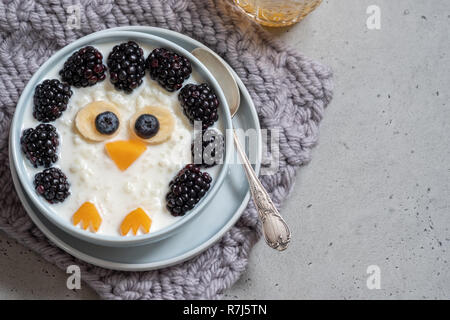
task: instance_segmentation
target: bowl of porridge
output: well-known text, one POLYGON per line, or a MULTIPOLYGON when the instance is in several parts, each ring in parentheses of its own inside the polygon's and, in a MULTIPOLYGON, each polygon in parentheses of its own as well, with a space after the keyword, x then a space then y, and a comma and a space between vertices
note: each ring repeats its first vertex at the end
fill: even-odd
POLYGON ((231 119, 225 97, 214 76, 190 53, 170 41, 154 36, 132 32, 119 31, 101 36, 94 34, 84 37, 58 51, 41 66, 28 83, 21 96, 11 125, 10 142, 12 161, 27 194, 39 210, 56 225, 73 235, 87 241, 106 246, 123 246, 138 245, 167 238, 200 213, 204 205, 213 199, 226 174, 229 160, 231 119))

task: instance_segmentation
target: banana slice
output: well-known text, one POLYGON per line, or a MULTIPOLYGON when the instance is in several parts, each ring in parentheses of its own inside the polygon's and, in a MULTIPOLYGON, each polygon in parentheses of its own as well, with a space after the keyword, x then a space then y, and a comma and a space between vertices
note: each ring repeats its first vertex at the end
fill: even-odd
POLYGON ((77 128, 81 135, 90 140, 95 141, 103 141, 112 138, 118 134, 120 130, 120 124, 121 122, 120 113, 117 107, 109 102, 103 101, 96 101, 88 104, 82 109, 78 112, 75 120, 75 124, 77 128), (119 127, 114 133, 110 134, 103 134, 98 131, 96 127, 95 120, 98 115, 107 111, 111 112, 115 114, 119 120, 119 127))
POLYGON ((174 129, 175 122, 173 117, 170 111, 164 108, 158 107, 153 107, 149 106, 142 109, 135 113, 130 120, 130 130, 133 136, 134 137, 149 144, 154 145, 162 143, 170 139, 171 136, 174 129), (140 137, 136 134, 135 129, 135 123, 138 118, 144 114, 148 114, 152 115, 158 119, 159 125, 159 130, 156 135, 150 138, 146 139, 140 137))

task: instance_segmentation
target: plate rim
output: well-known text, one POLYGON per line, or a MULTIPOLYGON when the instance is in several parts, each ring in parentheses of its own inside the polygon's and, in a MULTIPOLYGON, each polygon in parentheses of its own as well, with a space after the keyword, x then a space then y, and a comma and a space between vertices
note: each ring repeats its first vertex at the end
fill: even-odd
MULTIPOLYGON (((109 269, 123 271, 146 271, 164 268, 179 264, 188 260, 200 254, 220 240, 223 236, 237 221, 247 206, 250 199, 250 190, 248 190, 239 207, 235 212, 231 219, 214 235, 195 248, 173 258, 149 263, 121 263, 104 260, 84 253, 74 248, 57 237, 50 231, 46 227, 35 214, 27 202, 22 199, 18 190, 18 192, 26 211, 32 220, 36 225, 44 234, 51 241, 59 248, 78 259, 97 266, 109 269)), ((144 26, 126 26, 102 30, 98 32, 109 32, 112 30, 124 30, 136 32, 141 32, 153 34, 152 30, 162 34, 166 33, 199 47, 209 48, 198 41, 178 32, 156 27, 144 26)), ((242 81, 232 69, 234 75, 243 95, 246 99, 250 106, 249 110, 255 120, 256 129, 259 134, 258 145, 259 151, 257 161, 254 167, 256 173, 259 174, 261 165, 262 151, 262 141, 260 124, 256 109, 249 93, 242 81)), ((14 175, 14 167, 10 165, 14 185, 17 191, 16 183, 21 183, 14 175)), ((160 240, 165 241, 166 239, 160 240)))

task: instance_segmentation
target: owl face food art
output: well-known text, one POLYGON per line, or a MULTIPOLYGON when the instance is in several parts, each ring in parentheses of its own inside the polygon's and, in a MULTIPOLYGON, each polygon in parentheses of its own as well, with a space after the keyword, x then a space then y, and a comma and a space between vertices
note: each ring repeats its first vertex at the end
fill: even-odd
POLYGON ((132 236, 156 231, 168 226, 193 209, 209 190, 218 169, 211 161, 197 162, 204 149, 213 150, 214 159, 221 159, 223 155, 223 135, 217 125, 219 103, 213 89, 201 81, 187 58, 165 48, 154 48, 130 41, 117 44, 108 43, 81 48, 70 56, 63 65, 56 66, 35 89, 33 110, 25 117, 21 139, 21 146, 27 166, 27 172, 34 185, 35 192, 51 205, 59 215, 78 228, 104 235, 132 236), (194 148, 193 121, 202 121, 201 143, 194 148), (213 130, 218 134, 213 140, 210 135, 213 130))

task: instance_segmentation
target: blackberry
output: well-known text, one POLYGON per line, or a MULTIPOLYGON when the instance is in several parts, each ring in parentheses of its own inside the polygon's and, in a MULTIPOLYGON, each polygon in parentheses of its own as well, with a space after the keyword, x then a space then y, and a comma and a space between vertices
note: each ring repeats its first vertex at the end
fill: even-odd
POLYGON ((33 115, 38 121, 45 122, 50 122, 55 120, 61 116, 63 111, 67 109, 68 102, 73 93, 70 87, 67 83, 62 83, 56 79, 51 80, 47 79, 36 87, 34 95, 34 102, 33 115))
POLYGON ((146 68, 149 69, 151 78, 156 81, 164 88, 168 91, 171 92, 178 90, 182 87, 184 80, 188 79, 193 70, 190 62, 187 58, 172 51, 162 48, 157 48, 151 52, 146 61, 146 68))
POLYGON ((199 167, 193 164, 189 164, 181 170, 178 173, 172 180, 169 185, 170 189, 166 196, 166 204, 167 208, 173 216, 181 216, 194 207, 206 193, 209 190, 212 179, 210 175, 206 172, 201 172, 199 167))
POLYGON ((131 41, 114 46, 108 57, 107 62, 110 74, 110 80, 114 85, 117 90, 122 90, 127 93, 131 93, 137 87, 142 84, 145 73, 145 63, 143 51, 136 42, 131 41))
POLYGON ((218 119, 218 111, 219 101, 214 91, 210 88, 208 84, 204 83, 199 85, 192 84, 188 84, 183 87, 178 96, 180 102, 184 113, 193 124, 196 121, 202 121, 202 129, 204 130, 213 125, 218 119))
POLYGON ((40 166, 49 167, 58 160, 57 149, 59 142, 58 134, 55 127, 50 124, 40 124, 35 129, 31 128, 24 130, 20 141, 22 150, 35 168, 40 166))
POLYGON ((191 146, 191 150, 194 163, 200 166, 205 168, 212 167, 219 163, 223 160, 224 152, 224 138, 222 134, 218 131, 213 129, 208 129, 197 136, 191 146))
POLYGON ((59 202, 63 202, 70 194, 69 187, 70 189, 70 185, 65 174, 58 168, 53 167, 44 170, 41 172, 36 174, 34 178, 34 184, 36 192, 47 200, 51 204, 59 202))
POLYGON ((103 56, 97 49, 91 46, 87 46, 73 53, 64 64, 63 69, 59 73, 62 80, 77 88, 91 86, 95 85, 97 82, 102 81, 106 78, 106 66, 102 62, 103 56))

